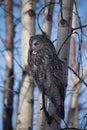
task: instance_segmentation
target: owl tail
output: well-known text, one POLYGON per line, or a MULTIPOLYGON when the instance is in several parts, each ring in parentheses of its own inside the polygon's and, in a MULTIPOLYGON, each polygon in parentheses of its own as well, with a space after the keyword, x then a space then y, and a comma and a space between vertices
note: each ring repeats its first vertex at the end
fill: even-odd
POLYGON ((64 105, 60 106, 59 106, 57 110, 57 113, 60 118, 64 120, 64 105))

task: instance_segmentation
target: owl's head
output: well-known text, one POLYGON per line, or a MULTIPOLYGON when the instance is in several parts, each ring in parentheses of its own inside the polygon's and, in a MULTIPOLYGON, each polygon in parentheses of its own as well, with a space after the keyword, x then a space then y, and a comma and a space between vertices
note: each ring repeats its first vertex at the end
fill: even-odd
POLYGON ((43 46, 47 44, 47 42, 48 44, 50 40, 45 36, 43 35, 34 35, 36 36, 32 36, 29 41, 30 49, 29 48, 30 52, 30 53, 35 54, 40 50, 44 47, 43 46))

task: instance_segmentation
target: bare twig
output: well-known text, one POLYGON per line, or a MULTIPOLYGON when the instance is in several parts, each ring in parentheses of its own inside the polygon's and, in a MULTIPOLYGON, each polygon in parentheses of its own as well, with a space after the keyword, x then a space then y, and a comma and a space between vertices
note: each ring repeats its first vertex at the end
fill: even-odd
MULTIPOLYGON (((19 92, 9 88, 6 90, 9 91, 15 94, 19 94, 19 92)), ((2 87, 1 85, 0 88, 3 88, 4 89, 3 85, 2 87)), ((9 79, 11 78, 7 79, 7 80, 11 80, 9 79)))
POLYGON ((87 88, 87 83, 74 71, 71 67, 67 65, 61 60, 60 60, 63 65, 64 65, 74 73, 79 79, 83 84, 84 82, 84 84, 87 88))
POLYGON ((84 25, 74 28, 72 28, 72 31, 76 30, 87 27, 87 23, 86 25, 84 25))
POLYGON ((61 20, 64 20, 63 17, 62 5, 62 0, 59 0, 60 6, 61 18, 61 20))
POLYGON ((62 44, 58 52, 57 53, 58 56, 62 48, 67 41, 71 36, 72 34, 76 33, 77 35, 77 32, 73 32, 73 31, 83 28, 87 27, 87 25, 84 25, 76 28, 72 28, 71 33, 70 33, 62 44))

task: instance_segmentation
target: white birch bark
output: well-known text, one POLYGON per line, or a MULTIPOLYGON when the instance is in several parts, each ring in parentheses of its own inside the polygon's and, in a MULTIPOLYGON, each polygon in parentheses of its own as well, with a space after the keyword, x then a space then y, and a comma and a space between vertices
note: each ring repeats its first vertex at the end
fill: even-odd
POLYGON ((44 111, 39 109, 43 108, 42 107, 42 94, 39 90, 38 99, 38 104, 37 117, 37 124, 36 122, 37 126, 36 124, 36 130, 44 130, 45 120, 45 118, 44 111))
MULTIPOLYGON (((80 89, 81 85, 81 82, 78 78, 77 76, 75 79, 74 77, 73 86, 71 87, 75 87, 74 86, 77 88, 74 88, 74 90, 71 103, 71 108, 74 109, 76 107, 77 103, 78 93, 80 89), (78 85, 76 86, 74 85, 78 85)), ((81 71, 79 75, 84 81, 84 79, 87 75, 87 65, 86 63, 82 72, 81 71)))
MULTIPOLYGON (((51 36, 52 24, 52 19, 54 6, 52 3, 51 5, 46 7, 44 10, 44 19, 43 26, 43 30, 49 38, 51 36)), ((45 0, 45 5, 49 4, 51 2, 49 1, 54 2, 56 1, 54 0, 45 0)))
POLYGON ((32 125, 33 111, 33 83, 31 75, 30 75, 26 72, 29 72, 27 60, 28 58, 29 41, 29 40, 32 35, 34 35, 35 29, 35 0, 23 0, 22 11, 22 66, 25 71, 24 70, 22 84, 19 97, 19 102, 17 118, 17 123, 16 130, 28 130, 32 129, 32 125))
MULTIPOLYGON (((73 4, 73 0, 62 0, 62 15, 60 11, 59 15, 58 30, 57 44, 57 48, 56 49, 58 53, 63 43, 68 36, 71 32, 72 26, 72 14, 73 4)), ((67 40, 67 41, 63 46, 59 54, 58 55, 59 58, 63 61, 64 61, 65 64, 68 64, 69 60, 69 56, 70 44, 70 39, 67 40)), ((68 69, 65 65, 63 68, 63 81, 66 85, 67 82, 68 76, 68 69)), ((66 92, 66 87, 65 90, 66 92)))
MULTIPOLYGON (((72 12, 73 4, 73 0, 67 1, 69 0, 62 0, 62 7, 63 21, 61 18, 61 12, 59 15, 58 30, 57 46, 57 52, 58 52, 61 46, 65 40, 71 32, 72 26, 72 12)), ((63 46, 58 56, 59 58, 65 62, 65 64, 68 64, 69 57, 70 43, 70 39, 67 40, 67 41, 63 46)), ((67 82, 68 72, 68 68, 66 67, 65 66, 63 71, 64 79, 65 84, 67 82)))
MULTIPOLYGON (((77 116, 78 110, 77 102, 78 98, 78 93, 80 89, 81 85, 81 82, 78 78, 78 77, 73 76, 75 77, 73 81, 73 85, 72 83, 73 87, 72 85, 73 89, 72 92, 73 90, 73 92, 71 100, 71 105, 70 103, 71 112, 70 110, 68 119, 67 123, 68 121, 68 126, 69 128, 73 127, 77 128, 78 126, 78 122, 76 121, 77 119, 78 114, 77 116), (76 112, 75 110, 76 108, 76 112), (72 115, 73 113, 73 117, 72 115)), ((82 72, 81 71, 79 76, 83 79, 87 76, 87 65, 86 63, 82 72)))
MULTIPOLYGON (((72 94, 70 105, 68 117, 68 127, 73 128, 77 128, 77 123, 78 125, 77 121, 76 116, 77 118, 77 113, 78 109, 77 111, 78 105, 78 104, 76 100, 73 100, 74 97, 78 97, 78 96, 77 92, 80 84, 77 84, 75 87, 74 84, 75 86, 74 81, 76 79, 76 75, 72 72, 71 73, 71 80, 72 94)), ((70 64, 72 69, 76 72, 78 67, 76 63, 75 56, 76 56, 75 49, 75 35, 74 33, 71 37, 70 46, 70 64)), ((72 28, 75 28, 76 26, 76 18, 75 11, 76 13, 75 9, 75 5, 73 3, 73 13, 74 11, 72 18, 72 28)))

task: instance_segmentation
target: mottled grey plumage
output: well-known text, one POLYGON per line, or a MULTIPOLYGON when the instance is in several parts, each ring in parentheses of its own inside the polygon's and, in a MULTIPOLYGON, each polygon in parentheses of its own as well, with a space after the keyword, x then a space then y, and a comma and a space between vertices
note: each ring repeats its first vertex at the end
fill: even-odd
POLYGON ((30 46, 28 57, 28 61, 29 67, 35 82, 41 91, 45 93, 49 99, 50 100, 51 100, 55 107, 57 111, 59 117, 63 119, 64 117, 64 105, 65 93, 64 86, 62 82, 63 78, 62 71, 62 65, 58 57, 57 57, 55 49, 52 43, 46 36, 40 35, 36 35, 31 37, 29 42, 30 46))

